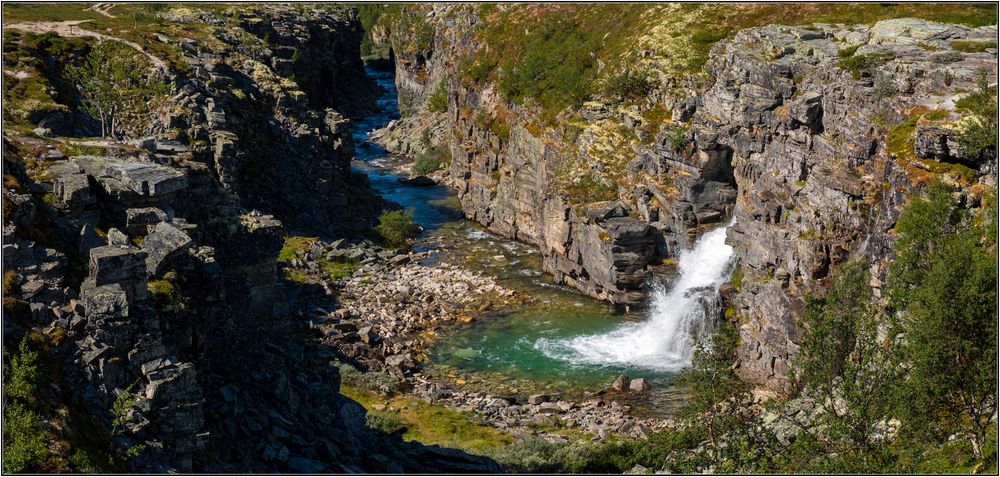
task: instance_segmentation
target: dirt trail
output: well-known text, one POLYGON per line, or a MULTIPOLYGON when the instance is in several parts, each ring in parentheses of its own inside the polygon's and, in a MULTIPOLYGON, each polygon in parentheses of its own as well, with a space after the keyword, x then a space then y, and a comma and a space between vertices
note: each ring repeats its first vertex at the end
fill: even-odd
POLYGON ((167 72, 168 68, 166 62, 146 51, 137 43, 109 35, 82 28, 79 25, 90 20, 70 20, 72 21, 53 22, 37 21, 12 23, 3 26, 3 29, 11 29, 29 32, 39 34, 54 32, 60 36, 69 37, 92 37, 100 39, 118 41, 129 45, 144 54, 153 64, 160 71, 167 72))
POLYGON ((115 7, 115 3, 98 3, 89 8, 96 13, 112 18, 116 17, 110 13, 110 10, 115 7))

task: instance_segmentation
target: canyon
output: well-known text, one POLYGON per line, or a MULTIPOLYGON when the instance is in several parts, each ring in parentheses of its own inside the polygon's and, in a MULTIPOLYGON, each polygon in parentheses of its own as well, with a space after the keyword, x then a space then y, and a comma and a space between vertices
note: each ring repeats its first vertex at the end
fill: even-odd
MULTIPOLYGON (((95 427, 102 441, 91 455, 119 455, 115 470, 133 472, 492 473, 510 470, 493 458, 404 438, 404 431, 372 427, 396 394, 464 414, 483 428, 555 442, 642 438, 687 428, 672 415, 683 394, 672 382, 720 322, 736 327, 732 369, 754 392, 732 412, 758 413, 783 443, 793 442, 800 417, 814 415, 822 404, 801 398, 784 403, 796 420, 764 405, 792 391, 807 299, 831 288, 839 268, 859 258, 870 274, 869 290, 882 302, 901 213, 934 179, 953 185, 963 207, 980 215, 998 180, 996 148, 971 149, 960 137, 973 119, 962 98, 997 79, 997 25, 978 26, 898 15, 869 22, 777 21, 741 26, 694 49, 663 30, 688 30, 703 12, 678 5, 651 5, 641 18, 679 18, 632 31, 611 30, 597 43, 570 35, 566 43, 579 44, 596 86, 577 101, 530 95, 511 78, 538 64, 530 52, 508 57, 514 37, 552 47, 568 23, 580 30, 587 6, 414 4, 359 18, 358 7, 297 5, 60 6, 51 14, 27 4, 4 9, 4 349, 31 342, 52 380, 33 400, 48 403, 59 446, 87 448, 78 434, 95 427), (118 137, 99 137, 102 127, 87 111, 71 74, 102 41, 124 41, 147 61, 149 82, 163 82, 165 93, 124 113, 118 137), (409 208, 423 231, 411 249, 389 246, 379 235, 380 214, 409 208), (495 371, 487 347, 526 355, 510 365, 565 371, 562 386, 521 370, 495 371), (428 157, 439 162, 436 170, 407 174, 428 157), (388 54, 361 60, 368 42, 388 54), (531 320, 556 323, 538 333, 531 320)), ((555 95, 569 97, 576 78, 558 76, 555 95)), ((65 462, 54 471, 82 471, 65 462)))

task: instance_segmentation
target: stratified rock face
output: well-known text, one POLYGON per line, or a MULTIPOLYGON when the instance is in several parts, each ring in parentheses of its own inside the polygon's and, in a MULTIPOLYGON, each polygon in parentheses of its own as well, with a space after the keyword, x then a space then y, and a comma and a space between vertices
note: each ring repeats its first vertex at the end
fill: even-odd
POLYGON ((17 316, 5 316, 5 328, 21 333, 30 326, 66 337, 52 355, 64 363, 62 389, 113 436, 111 445, 117 453, 141 444, 141 455, 126 460, 132 472, 352 472, 498 472, 500 467, 488 459, 412 443, 367 428, 364 408, 339 394, 340 376, 332 363, 337 352, 301 337, 306 325, 288 310, 287 291, 275 264, 288 224, 301 230, 333 234, 367 229, 376 207, 366 180, 349 172, 353 149, 345 115, 361 112, 374 95, 358 58, 359 22, 346 10, 241 5, 238 27, 196 8, 171 9, 167 21, 196 21, 220 40, 206 43, 160 35, 158 40, 179 45, 190 71, 168 73, 174 96, 167 107, 151 111, 150 136, 125 144, 109 144, 104 154, 68 157, 54 152, 43 139, 4 135, 4 167, 33 195, 4 190, 3 264, 17 316), (136 400, 123 426, 114 426, 109 408, 125 392, 136 400), (23 166, 30 162, 44 164, 46 174, 28 178, 23 166), (72 284, 67 276, 73 266, 81 273, 72 284))
MULTIPOLYGON (((803 331, 797 324, 804 293, 821 285, 833 267, 854 255, 865 254, 876 265, 875 276, 885 276, 878 265, 887 257, 888 248, 868 245, 892 243, 888 233, 897 218, 904 194, 912 187, 905 174, 909 159, 886 155, 885 132, 876 122, 899 124, 913 105, 945 109, 954 103, 953 88, 973 89, 979 68, 996 69, 995 55, 968 55, 960 61, 947 64, 932 61, 927 48, 946 50, 952 40, 995 37, 995 27, 973 29, 910 19, 881 21, 873 27, 804 29, 773 26, 741 32, 731 41, 716 47, 711 65, 715 83, 701 98, 703 106, 695 113, 698 134, 707 130, 734 152, 732 162, 739 192, 729 238, 744 272, 741 288, 732 301, 740 321, 740 375, 751 382, 782 388, 803 331), (860 73, 858 80, 839 66, 838 50, 858 45, 855 55, 884 55, 893 61, 860 73)), ((995 155, 973 164, 985 173, 994 167, 995 155)), ((938 157, 948 156, 946 150, 935 152, 938 157)), ((914 137, 918 145, 924 135, 914 137)))
POLYGON ((372 223, 377 211, 365 177, 349 171, 354 148, 345 116, 363 113, 374 107, 375 84, 366 76, 359 55, 360 23, 346 11, 305 10, 283 7, 263 7, 241 12, 238 27, 216 29, 215 35, 221 42, 222 48, 191 47, 184 50, 183 61, 189 65, 192 75, 179 81, 170 111, 161 112, 153 129, 167 137, 141 144, 155 154, 191 156, 191 180, 203 180, 192 176, 204 174, 221 183, 225 192, 237 195, 243 205, 273 214, 290 227, 307 232, 341 234, 362 231, 372 223), (249 48, 249 43, 266 41, 263 46, 249 48))
MULTIPOLYGON (((853 256, 864 255, 871 265, 877 295, 893 240, 891 230, 908 195, 932 174, 923 159, 971 167, 973 183, 996 184, 996 152, 969 155, 957 142, 955 102, 972 89, 981 69, 995 82, 996 50, 965 54, 954 49, 952 41, 985 41, 996 36, 996 27, 971 28, 912 19, 894 19, 867 26, 764 27, 745 30, 715 46, 706 67, 712 76, 705 81, 674 82, 648 99, 669 110, 673 123, 635 149, 623 152, 598 148, 621 129, 640 138, 648 131, 640 114, 589 101, 571 117, 577 135, 569 134, 569 119, 550 127, 531 125, 533 111, 503 101, 494 84, 452 79, 448 84, 448 110, 446 114, 424 112, 401 119, 377 135, 390 151, 413 154, 422 136, 442 140, 452 151, 447 180, 456 187, 466 216, 496 232, 540 247, 546 269, 557 279, 592 296, 624 304, 643 299, 642 284, 661 272, 662 259, 676 257, 702 230, 735 221, 728 234, 744 276, 739 292, 726 293, 740 326, 739 373, 744 379, 774 389, 783 388, 802 333, 798 324, 805 292, 820 290, 834 267, 853 256), (889 151, 887 134, 900 128, 908 118, 916 122, 913 134, 902 139, 904 151, 889 151), (578 182, 588 171, 616 178, 615 182, 578 182), (944 120, 922 117, 934 109, 944 120), (610 187, 610 193, 587 194, 596 189, 610 187)), ((434 42, 423 52, 397 62, 397 82, 402 100, 418 101, 430 94, 438 78, 461 77, 458 59, 476 52, 476 38, 462 28, 479 22, 474 9, 436 6, 425 16, 435 27, 434 42)), ((947 180, 970 181, 953 174, 947 180)))

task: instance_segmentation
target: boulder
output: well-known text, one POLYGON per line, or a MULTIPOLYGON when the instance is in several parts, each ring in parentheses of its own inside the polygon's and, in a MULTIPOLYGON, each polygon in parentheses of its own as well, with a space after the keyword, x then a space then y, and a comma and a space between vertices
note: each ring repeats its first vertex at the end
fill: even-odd
POLYGON ((397 180, 406 185, 413 187, 427 187, 431 186, 436 185, 436 181, 426 176, 420 175, 415 177, 406 179, 401 178, 397 180))
POLYGON ((146 207, 144 208, 131 208, 126 210, 126 230, 129 234, 136 235, 147 235, 149 226, 169 220, 167 214, 159 208, 153 207, 146 207))
POLYGON ((647 391, 651 388, 647 381, 643 378, 638 378, 630 381, 629 386, 630 391, 637 393, 642 393, 647 391))
POLYGON ((168 222, 160 222, 141 244, 142 250, 146 252, 146 269, 150 277, 158 276, 163 273, 170 260, 185 252, 192 245, 192 240, 187 234, 168 222))
POLYGON ((129 242, 128 236, 117 228, 112 227, 108 230, 107 235, 107 246, 117 246, 119 247, 128 246, 129 242))
POLYGON ((619 375, 611 385, 612 389, 618 391, 622 391, 629 383, 629 379, 627 375, 623 373, 619 375))
POLYGON ((111 160, 104 163, 103 174, 115 179, 139 195, 148 196, 158 196, 181 190, 187 187, 188 183, 187 176, 184 172, 164 165, 140 162, 111 160))

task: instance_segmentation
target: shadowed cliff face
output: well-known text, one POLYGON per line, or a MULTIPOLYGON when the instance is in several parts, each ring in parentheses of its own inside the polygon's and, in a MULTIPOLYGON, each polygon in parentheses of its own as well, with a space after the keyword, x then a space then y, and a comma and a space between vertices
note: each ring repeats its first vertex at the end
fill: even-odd
MULTIPOLYGON (((287 227, 332 236, 366 231, 380 205, 363 177, 349 172, 354 150, 345 115, 361 114, 371 109, 375 91, 359 60, 360 26, 350 11, 243 6, 235 10, 236 19, 193 9, 166 10, 156 19, 164 28, 178 21, 209 35, 198 40, 163 35, 157 41, 178 47, 174 66, 165 73, 170 100, 150 105, 142 138, 128 143, 93 139, 86 154, 61 152, 66 145, 49 130, 34 137, 5 131, 4 243, 5 294, 18 298, 17 316, 5 314, 5 340, 35 330, 55 343, 48 352, 60 367, 59 395, 112 435, 110 447, 118 454, 137 449, 123 464, 134 472, 497 472, 495 462, 448 449, 403 442, 400 437, 367 428, 364 408, 340 394, 335 350, 309 340, 305 322, 288 306, 302 291, 280 279, 276 261, 287 227), (112 415, 113 402, 128 394, 136 401, 125 417, 112 415)), ((5 51, 19 51, 19 38, 5 42, 5 51)), ((56 113, 76 106, 65 103, 56 113)))
MULTIPOLYGON (((428 150, 430 144, 445 144, 451 153, 445 181, 457 189, 466 216, 500 234, 538 246, 544 257, 545 269, 562 282, 592 296, 618 303, 640 303, 646 282, 668 271, 678 252, 711 225, 736 218, 728 237, 739 263, 741 282, 723 286, 730 318, 739 322, 739 373, 744 379, 774 389, 783 389, 802 331, 798 325, 804 294, 822 289, 832 269, 852 256, 865 256, 872 268, 876 295, 884 277, 895 220, 909 195, 936 175, 963 186, 971 198, 996 181, 996 152, 974 154, 961 150, 950 131, 966 114, 955 102, 974 88, 981 70, 995 83, 996 48, 961 53, 952 45, 990 41, 996 27, 973 28, 912 19, 885 20, 870 26, 759 27, 743 30, 713 47, 703 75, 651 84, 639 101, 621 103, 599 94, 578 108, 563 110, 551 124, 540 118, 539 109, 506 99, 495 81, 469 79, 467 69, 484 47, 477 32, 483 10, 439 5, 422 12, 434 30, 433 40, 409 55, 397 54, 397 82, 401 99, 413 104, 411 113, 379 134, 388 150, 413 156, 428 150), (437 112, 426 106, 443 81, 447 88, 447 111, 437 112)), ((404 45, 421 44, 411 37, 404 45)))

